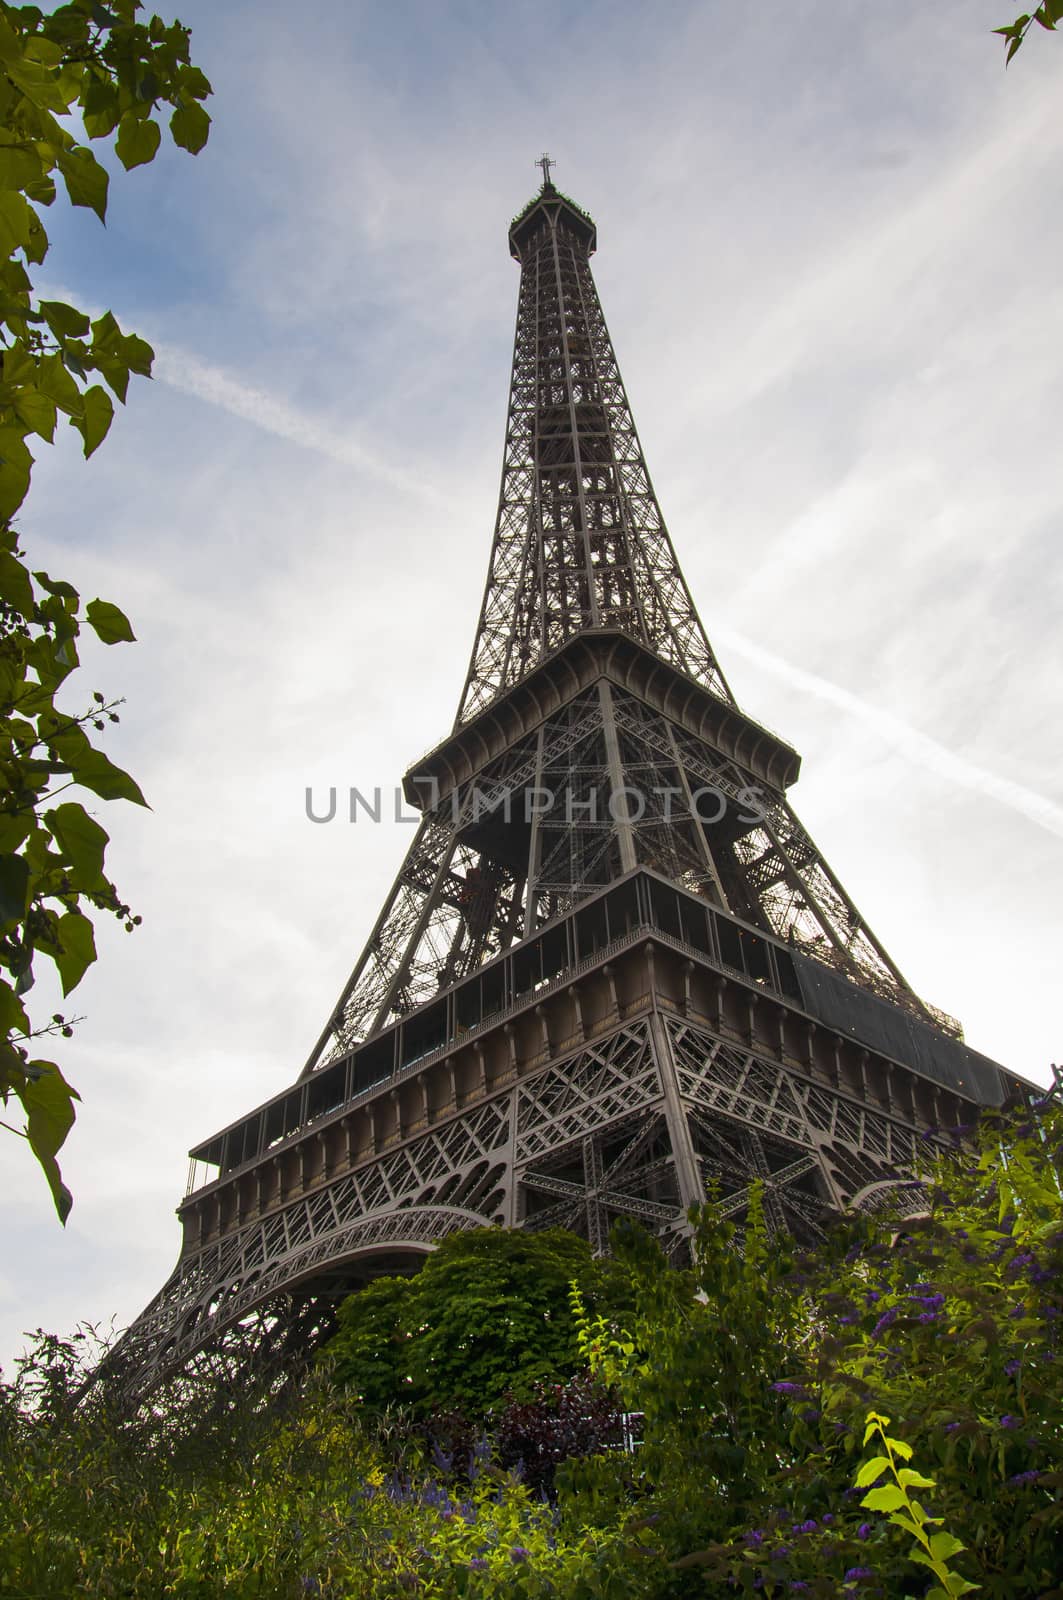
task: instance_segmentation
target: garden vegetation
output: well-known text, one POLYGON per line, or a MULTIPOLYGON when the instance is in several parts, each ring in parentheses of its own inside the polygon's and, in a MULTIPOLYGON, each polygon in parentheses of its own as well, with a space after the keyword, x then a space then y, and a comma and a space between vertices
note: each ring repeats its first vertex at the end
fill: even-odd
POLYGON ((768 1233, 758 1193, 740 1230, 709 1205, 694 1215, 693 1267, 676 1271, 650 1237, 628 1224, 614 1229, 612 1262, 594 1263, 582 1241, 564 1234, 485 1232, 446 1242, 415 1280, 383 1279, 345 1305, 336 1337, 297 1377, 232 1388, 208 1376, 176 1387, 134 1416, 123 1415, 102 1381, 81 1392, 92 1341, 41 1338, 0 1393, 0 1596, 275 1597, 562 1597, 566 1600, 661 1600, 746 1594, 1063 1600, 1063 1212, 1063 1111, 1052 1105, 984 1122, 970 1139, 928 1166, 925 1216, 841 1219, 812 1253, 768 1233))

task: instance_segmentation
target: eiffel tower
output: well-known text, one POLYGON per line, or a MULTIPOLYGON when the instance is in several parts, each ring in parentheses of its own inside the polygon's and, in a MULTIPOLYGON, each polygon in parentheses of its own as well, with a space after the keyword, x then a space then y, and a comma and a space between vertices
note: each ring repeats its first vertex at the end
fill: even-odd
POLYGON ((839 1208, 918 1210, 920 1143, 1007 1099, 1018 1081, 964 1044, 959 1025, 918 998, 864 920, 788 803, 800 756, 738 707, 705 633, 661 517, 591 272, 595 222, 555 187, 544 156, 542 188, 511 223, 508 242, 521 274, 500 502, 471 662, 452 731, 403 778, 405 800, 422 814, 414 841, 334 1011, 297 1081, 194 1149, 179 1262, 168 1282, 123 1338, 118 1353, 133 1393, 236 1347, 311 1337, 336 1299, 382 1271, 409 1271, 452 1230, 489 1226, 575 1228, 603 1251, 613 1218, 638 1218, 679 1257, 687 1234, 686 1210, 713 1185, 726 1215, 740 1217, 758 1180, 770 1224, 813 1244, 839 1208))

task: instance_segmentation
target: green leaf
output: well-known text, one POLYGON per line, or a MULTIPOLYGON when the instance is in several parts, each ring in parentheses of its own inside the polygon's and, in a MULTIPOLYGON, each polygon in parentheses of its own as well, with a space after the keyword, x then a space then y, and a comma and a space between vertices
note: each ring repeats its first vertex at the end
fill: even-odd
MULTIPOLYGON (((10 985, 4 980, 0 978, 0 1034, 9 1035, 14 1032, 24 1035, 29 1032, 29 1021, 21 1004, 10 985)), ((0 1065, 0 1074, 4 1070, 0 1065)))
POLYGON ((0 256, 9 256, 16 250, 29 245, 34 225, 39 222, 32 208, 22 194, 15 191, 0 192, 0 256))
POLYGON ((63 49, 57 42, 37 33, 26 40, 24 52, 26 59, 50 68, 55 68, 61 63, 63 56, 63 49))
POLYGON ((56 1157, 75 1120, 74 1100, 81 1097, 65 1081, 54 1062, 33 1061, 26 1064, 26 1083, 17 1091, 27 1115, 27 1134, 29 1142, 48 1181, 59 1218, 64 1224, 72 1205, 71 1193, 62 1182, 56 1157))
POLYGON ((122 356, 129 370, 140 375, 150 377, 154 358, 154 350, 148 342, 136 335, 123 335, 121 342, 122 356))
POLYGON ((19 612, 26 619, 32 618, 34 611, 34 599, 28 571, 19 559, 6 551, 0 551, 0 600, 19 612))
POLYGON ((68 995, 80 982, 86 970, 96 959, 93 926, 90 920, 78 912, 68 912, 58 920, 55 946, 46 945, 42 940, 42 946, 52 958, 59 972, 64 996, 68 995))
POLYGON ((76 604, 79 599, 78 592, 71 584, 64 580, 53 580, 43 571, 37 571, 33 573, 34 579, 50 594, 66 600, 71 600, 76 604))
POLYGON ((67 802, 44 814, 44 820, 51 831, 64 857, 84 879, 86 888, 97 888, 103 878, 104 853, 110 836, 77 802, 67 802))
POLYGON ((82 393, 64 363, 61 355, 57 353, 43 358, 38 366, 37 387, 54 401, 57 406, 69 415, 80 414, 83 406, 82 393))
POLYGON ((76 206, 82 206, 92 209, 103 222, 106 214, 109 178, 107 173, 87 148, 76 146, 57 155, 57 164, 63 177, 71 203, 76 206))
POLYGON ((30 876, 29 864, 23 856, 8 854, 0 854, 0 925, 6 927, 21 922, 26 913, 28 904, 30 876))
POLYGON ((90 320, 87 314, 66 303, 42 300, 39 304, 39 308, 52 332, 58 337, 81 337, 89 332, 90 320))
POLYGON ((83 434, 85 458, 89 458, 106 436, 113 419, 114 407, 110 397, 100 385, 93 385, 85 391, 83 398, 84 409, 82 417, 71 417, 71 423, 83 434))
POLYGON ((20 389, 14 400, 14 408, 16 416, 28 432, 36 433, 47 442, 53 442, 56 419, 56 403, 32 386, 20 389))
POLYGON ((24 437, 18 428, 9 426, 0 426, 0 517, 12 517, 21 505, 29 488, 30 477, 34 458, 26 445, 24 437))
POLYGON ((900 1468, 897 1474, 898 1482, 904 1487, 911 1487, 932 1488, 936 1487, 936 1480, 926 1477, 916 1470, 909 1468, 900 1468))
MULTIPOLYGON (((41 179, 43 168, 41 157, 31 147, 0 144, 0 189, 18 192, 41 179)), ((5 118, 5 127, 9 125, 5 118)))
POLYGON ((170 120, 170 129, 175 144, 193 154, 198 153, 206 143, 209 135, 211 120, 210 116, 200 104, 194 102, 177 107, 170 120))
POLYGON ((860 1505, 868 1509, 887 1512, 896 1510, 906 1505, 906 1496, 900 1488, 892 1485, 887 1485, 869 1491, 862 1499, 860 1505))
POLYGON ((85 131, 92 140, 105 137, 112 133, 118 122, 120 111, 120 99, 118 89, 107 79, 92 79, 81 99, 85 131))
POLYGON ((930 1551, 933 1558, 940 1562, 948 1561, 952 1556, 967 1548, 963 1543, 948 1532, 941 1531, 931 1535, 929 1542, 930 1551))
POLYGON ((118 134, 115 147, 119 158, 127 170, 152 161, 161 142, 161 131, 157 123, 149 119, 137 117, 127 111, 122 117, 118 127, 118 134))
POLYGON ((28 809, 18 813, 0 813, 0 851, 13 854, 22 844, 35 825, 36 817, 32 810, 28 809))
POLYGON ((111 762, 102 751, 92 750, 71 766, 72 775, 77 783, 107 800, 125 799, 147 808, 147 803, 136 781, 126 772, 111 762))
POLYGON ((86 618, 104 644, 110 645, 120 642, 135 642, 136 637, 126 616, 116 605, 97 598, 90 602, 86 608, 86 618))
POLYGON ((182 68, 179 77, 181 91, 197 100, 202 100, 213 93, 210 82, 199 68, 190 65, 182 68))
POLYGON ((863 1464, 856 1475, 855 1486, 859 1488, 865 1487, 890 1469, 890 1462, 888 1457, 880 1455, 863 1464))

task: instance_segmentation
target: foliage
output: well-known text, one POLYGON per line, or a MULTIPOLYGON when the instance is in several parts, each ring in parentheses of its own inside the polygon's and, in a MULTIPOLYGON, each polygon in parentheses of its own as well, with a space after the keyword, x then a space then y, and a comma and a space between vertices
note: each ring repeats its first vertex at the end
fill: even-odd
POLYGON ((460 1411, 437 1410, 422 1421, 410 1416, 407 1423, 408 1437, 423 1440, 434 1466, 460 1479, 470 1480, 487 1453, 503 1470, 514 1471, 533 1492, 552 1494, 559 1464, 604 1450, 623 1448, 634 1428, 622 1415, 617 1393, 586 1371, 564 1381, 533 1383, 530 1393, 519 1399, 511 1395, 482 1415, 471 1417, 460 1411))
POLYGON ((863 1508, 885 1512, 891 1524, 911 1535, 916 1542, 910 1552, 910 1560, 930 1568, 940 1583, 928 1592, 927 1600, 951 1600, 980 1587, 951 1572, 948 1564, 952 1557, 965 1549, 963 1543, 943 1530, 929 1534, 928 1529, 941 1523, 942 1519, 928 1516, 920 1503, 912 1498, 910 1489, 936 1488, 936 1482, 909 1466, 897 1467, 897 1458, 909 1463, 913 1453, 909 1445, 886 1434, 890 1419, 871 1411, 866 1421, 863 1441, 864 1447, 876 1433, 886 1454, 874 1457, 862 1465, 856 1479, 856 1488, 873 1485, 860 1503, 863 1508), (882 1477, 892 1478, 892 1483, 878 1483, 882 1477))
POLYGON ((1063 0, 1044 0, 1032 14, 1021 14, 1011 24, 992 30, 1003 37, 1006 43, 1006 65, 1012 58, 1021 45, 1031 26, 1035 22, 1048 31, 1054 31, 1063 18, 1063 0))
MULTIPOLYGON (((743 1595, 943 1600, 972 1591, 985 1600, 1063 1600, 1063 1302, 1063 1110, 985 1120, 969 1144, 944 1153, 930 1169, 925 1217, 845 1219, 808 1255, 769 1234, 758 1194, 741 1230, 709 1204, 693 1217, 693 1267, 677 1273, 654 1241, 630 1225, 615 1230, 614 1299, 586 1278, 571 1325, 577 1360, 589 1358, 620 1395, 581 1376, 529 1384, 524 1395, 456 1418, 425 1388, 416 1408, 371 1410, 321 1362, 304 1382, 212 1391, 209 1380, 131 1420, 110 1412, 102 1384, 79 1407, 75 1345, 46 1340, 0 1395, 0 1466, 6 1497, 0 1520, 0 1595, 297 1596, 556 1597, 566 1600, 722 1600, 743 1595), (632 1450, 616 1447, 617 1406, 643 1414, 643 1441, 632 1450)), ((492 1317, 508 1236, 493 1232, 438 1251, 454 1300, 492 1317), (474 1295, 477 1261, 490 1294, 474 1295)), ((558 1262, 587 1264, 585 1247, 560 1237, 546 1242, 558 1262)), ((375 1304, 385 1327, 394 1309, 382 1287, 375 1304)), ((511 1279, 524 1290, 533 1270, 526 1259, 511 1279)), ((494 1371, 485 1365, 476 1392, 491 1393, 494 1371)), ((453 1389, 453 1367, 425 1366, 453 1389)))
MULTIPOLYGON (((860 1521, 851 1477, 868 1410, 895 1418, 896 1430, 934 1474, 934 1516, 945 1519, 959 1575, 994 1597, 1061 1596, 1063 1392, 1060 1286, 1063 1240, 1059 1175, 1063 1162, 1063 1111, 1048 1106, 1041 1117, 984 1118, 973 1145, 942 1156, 931 1175, 928 1215, 902 1224, 850 1218, 816 1253, 797 1259, 769 1242, 754 1210, 741 1256, 732 1227, 707 1208, 696 1220, 694 1281, 708 1302, 662 1293, 661 1267, 647 1242, 617 1241, 635 1270, 637 1311, 628 1338, 611 1336, 603 1368, 620 1385, 626 1407, 646 1411, 646 1442, 639 1456, 644 1503, 676 1578, 672 1594, 712 1594, 711 1584, 772 1592, 919 1594, 921 1581, 895 1529, 860 1521)), ((599 1330, 587 1318, 581 1334, 590 1354, 599 1330)), ((583 1463, 578 1474, 585 1493, 589 1469, 583 1463)))
POLYGON ((0 1520, 0 1591, 35 1600, 64 1596, 225 1596, 230 1600, 318 1595, 328 1600, 408 1595, 485 1600, 502 1592, 524 1597, 571 1596, 575 1600, 626 1594, 610 1577, 611 1554, 620 1561, 610 1532, 588 1529, 560 1538, 556 1510, 482 1450, 460 1484, 422 1458, 408 1442, 396 1452, 393 1441, 367 1428, 358 1402, 332 1391, 321 1372, 280 1404, 262 1403, 262 1394, 234 1399, 227 1426, 158 1428, 158 1418, 121 1421, 96 1399, 79 1408, 71 1403, 82 1379, 78 1343, 45 1339, 0 1397, 0 1460, 4 1481, 4 1512, 0 1520))
POLYGON ((155 112, 172 107, 169 126, 175 144, 195 154, 206 142, 210 119, 201 102, 211 93, 207 79, 189 60, 189 34, 182 24, 135 20, 140 0, 73 0, 52 13, 0 3, 0 689, 0 973, 0 1098, 19 1100, 27 1122, 23 1132, 46 1175, 62 1221, 72 1204, 55 1158, 73 1122, 75 1094, 55 1062, 31 1055, 30 1041, 51 1033, 69 1037, 71 1020, 59 1013, 42 1026, 27 1015, 25 998, 33 984, 36 955, 53 961, 65 996, 74 989, 96 956, 91 909, 112 912, 130 931, 138 921, 103 872, 107 834, 76 798, 54 805, 56 795, 74 786, 98 798, 145 803, 138 785, 92 742, 118 715, 99 692, 80 712, 61 708, 56 697, 78 664, 77 639, 85 623, 105 645, 134 640, 132 629, 119 607, 96 598, 83 608, 75 586, 30 569, 12 521, 27 496, 34 459, 29 440, 53 441, 59 412, 80 432, 86 457, 99 448, 113 418, 112 394, 125 403, 130 375, 151 375, 152 351, 143 340, 122 331, 110 311, 97 318, 36 294, 27 268, 43 263, 50 247, 41 211, 54 203, 60 178, 70 203, 105 218, 110 175, 79 136, 110 142, 126 170, 152 160, 162 139, 155 112))
POLYGON ((569 1285, 576 1279, 597 1303, 616 1305, 623 1302, 623 1280, 610 1263, 595 1262, 585 1241, 563 1230, 531 1232, 486 1229, 454 1234, 442 1242, 415 1278, 380 1278, 346 1300, 339 1312, 339 1331, 325 1349, 337 1379, 352 1388, 373 1411, 398 1403, 408 1404, 419 1418, 452 1409, 478 1420, 509 1397, 532 1399, 536 1385, 574 1376, 584 1365, 577 1346, 576 1329, 569 1305, 569 1285))

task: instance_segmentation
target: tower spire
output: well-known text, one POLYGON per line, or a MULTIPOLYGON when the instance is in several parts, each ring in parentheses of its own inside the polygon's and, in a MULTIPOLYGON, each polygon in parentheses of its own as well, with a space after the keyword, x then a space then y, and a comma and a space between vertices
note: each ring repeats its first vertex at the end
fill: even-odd
POLYGON ((557 164, 545 151, 534 164, 542 170, 543 176, 542 187, 544 190, 552 187, 550 176, 550 167, 557 164))
POLYGON ((508 233, 511 253, 522 266, 501 490, 488 574, 469 671, 458 714, 458 724, 467 721, 577 633, 606 628, 623 631, 730 705, 734 700, 707 639, 677 561, 650 478, 588 261, 598 242, 593 218, 566 197, 547 185, 515 218, 508 233))

